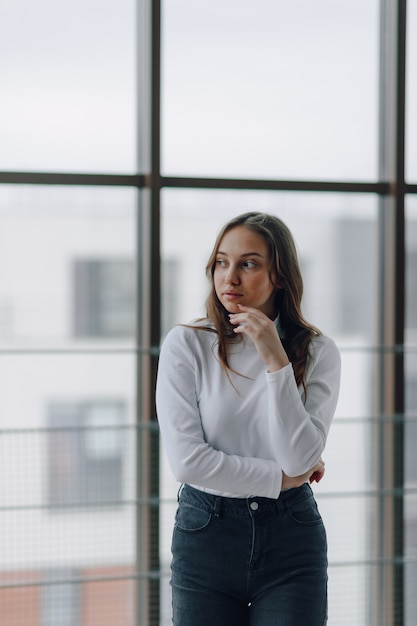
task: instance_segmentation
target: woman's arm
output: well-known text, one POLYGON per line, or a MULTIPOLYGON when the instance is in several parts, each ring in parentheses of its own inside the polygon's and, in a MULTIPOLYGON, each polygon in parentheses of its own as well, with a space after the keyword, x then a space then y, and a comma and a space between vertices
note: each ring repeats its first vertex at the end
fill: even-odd
POLYGON ((296 384, 292 368, 290 364, 276 372, 267 373, 269 412, 269 429, 275 455, 287 476, 297 476, 313 468, 322 456, 330 426, 333 419, 338 398, 340 382, 340 353, 332 340, 324 336, 314 337, 310 345, 311 359, 307 369, 306 396, 304 405, 296 384))

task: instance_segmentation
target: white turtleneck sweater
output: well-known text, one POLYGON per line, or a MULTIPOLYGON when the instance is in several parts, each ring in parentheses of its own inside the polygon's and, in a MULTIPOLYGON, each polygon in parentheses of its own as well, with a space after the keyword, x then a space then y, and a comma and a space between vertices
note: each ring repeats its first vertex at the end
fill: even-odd
POLYGON ((268 372, 253 343, 246 335, 242 342, 231 345, 229 365, 241 375, 230 372, 230 381, 218 360, 216 334, 208 331, 177 325, 168 334, 161 349, 156 392, 157 413, 162 438, 170 465, 176 480, 213 494, 234 497, 262 496, 276 499, 281 492, 282 470, 289 476, 301 475, 313 467, 322 455, 338 398, 340 378, 340 354, 334 342, 326 336, 314 337, 310 345, 310 352, 305 379, 307 390, 306 399, 302 386, 297 388, 291 363, 277 372, 268 372))

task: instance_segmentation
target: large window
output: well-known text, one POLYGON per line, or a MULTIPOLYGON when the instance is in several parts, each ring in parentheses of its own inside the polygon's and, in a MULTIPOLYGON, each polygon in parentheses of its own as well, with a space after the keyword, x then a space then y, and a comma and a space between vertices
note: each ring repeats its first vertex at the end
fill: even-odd
POLYGON ((177 489, 160 445, 153 397, 159 345, 171 326, 203 315, 206 292, 205 265, 216 234, 225 220, 247 210, 262 210, 278 215, 290 226, 298 246, 305 283, 304 312, 307 318, 336 340, 341 350, 343 370, 340 401, 326 452, 327 478, 315 489, 329 538, 329 624, 336 626, 414 626, 417 620, 417 469, 413 443, 417 436, 417 132, 417 0, 354 0, 284 3, 273 0, 243 1, 142 0, 54 2, 3 2, 0 23, 0 516, 0 620, 9 626, 168 626, 170 622, 170 544, 177 489))

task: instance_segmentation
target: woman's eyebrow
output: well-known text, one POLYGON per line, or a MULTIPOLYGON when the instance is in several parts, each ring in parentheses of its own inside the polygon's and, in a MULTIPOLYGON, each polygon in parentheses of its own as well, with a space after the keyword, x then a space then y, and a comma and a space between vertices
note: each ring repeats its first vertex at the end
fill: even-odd
MULTIPOLYGON (((254 251, 252 252, 247 252, 240 255, 242 257, 253 256, 257 256, 261 258, 265 258, 264 255, 263 255, 258 252, 254 251)), ((219 250, 217 253, 217 254, 221 255, 228 256, 226 252, 223 252, 219 250)))

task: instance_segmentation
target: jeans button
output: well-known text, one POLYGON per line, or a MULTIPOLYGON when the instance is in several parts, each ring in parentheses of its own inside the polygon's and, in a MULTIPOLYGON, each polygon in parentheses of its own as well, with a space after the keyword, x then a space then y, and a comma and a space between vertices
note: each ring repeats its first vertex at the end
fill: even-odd
POLYGON ((250 507, 253 511, 257 510, 259 506, 257 502, 256 503, 255 501, 250 503, 250 507))

